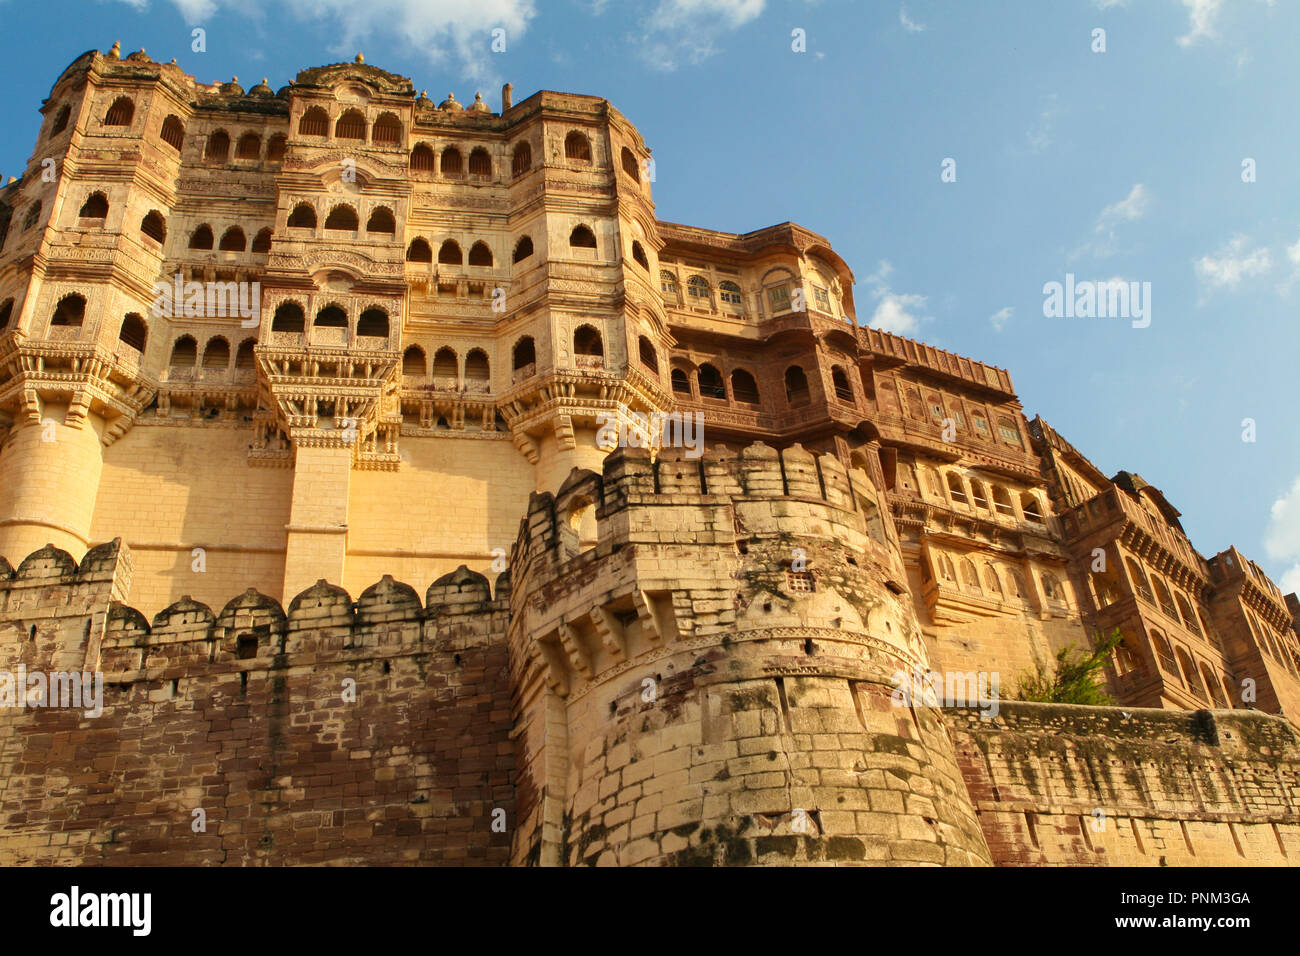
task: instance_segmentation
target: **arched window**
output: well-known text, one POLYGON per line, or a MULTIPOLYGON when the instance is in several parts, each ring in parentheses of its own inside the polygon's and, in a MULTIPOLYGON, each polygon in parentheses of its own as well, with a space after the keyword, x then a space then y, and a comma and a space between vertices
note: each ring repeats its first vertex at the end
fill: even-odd
POLYGON ((240 343, 236 354, 235 363, 235 369, 251 369, 255 367, 255 355, 254 348, 256 343, 254 339, 249 338, 240 343))
POLYGON ((621 153, 621 161, 624 172, 635 181, 640 182, 639 171, 639 165, 636 158, 630 149, 623 147, 621 153))
POLYGON ((1023 447, 1023 443, 1021 437, 1020 432, 1013 419, 1006 417, 1001 417, 998 421, 999 434, 1004 441, 1019 447, 1023 447))
POLYGON ((457 354, 454 350, 448 347, 444 347, 439 349, 435 355, 433 370, 434 377, 455 379, 459 378, 459 366, 457 354))
POLYGON ((492 266, 494 263, 492 252, 486 242, 480 240, 475 242, 471 247, 468 258, 468 264, 472 266, 492 266))
POLYGON ((462 155, 456 147, 448 146, 443 151, 441 157, 441 175, 458 177, 463 175, 464 168, 462 155))
POLYGON ((989 502, 985 492, 983 482, 973 478, 972 477, 969 481, 971 491, 972 503, 976 508, 987 511, 989 510, 989 502))
POLYGON ((1183 623, 1189 630, 1198 635, 1201 635, 1201 630, 1195 614, 1187 598, 1180 592, 1175 592, 1175 597, 1178 609, 1183 623))
POLYGON ((1008 580, 1010 589, 1013 596, 1023 601, 1026 596, 1026 590, 1023 578, 1018 570, 1013 569, 1008 572, 1008 580))
POLYGON ((340 139, 362 141, 366 140, 366 121, 364 116, 359 110, 349 109, 341 114, 335 124, 335 138, 340 139))
POLYGON ((689 377, 685 370, 678 368, 673 368, 670 375, 672 391, 677 394, 690 395, 689 377))
POLYGON ((946 473, 946 483, 951 500, 955 503, 964 505, 968 503, 960 476, 952 472, 946 473))
POLYGON ((642 365, 651 370, 654 374, 658 375, 658 365, 657 354, 651 341, 645 336, 640 336, 638 342, 639 358, 642 365))
POLYGON ((432 263, 432 251, 428 242, 422 238, 418 237, 411 242, 408 248, 406 256, 407 261, 422 263, 432 263))
POLYGON ((995 484, 992 488, 994 507, 998 514, 1008 517, 1014 517, 1014 509, 1008 491, 1003 487, 995 484))
POLYGON ((1066 599, 1060 584, 1055 575, 1049 572, 1043 572, 1040 577, 1044 594, 1047 599, 1053 601, 1062 602, 1066 599))
POLYGON ((169 362, 169 366, 179 368, 191 368, 195 366, 197 361, 197 342, 192 336, 185 335, 175 341, 169 362))
POLYGON ((70 119, 70 106, 64 104, 58 112, 50 133, 52 138, 65 130, 70 119))
POLYGON ((666 296, 670 296, 676 299, 678 291, 676 276, 672 273, 666 270, 661 270, 661 291, 666 296))
POLYGON ((203 354, 202 367, 206 369, 224 369, 229 366, 230 352, 229 344, 226 339, 219 337, 213 337, 207 344, 203 354))
POLYGON ((517 372, 535 363, 535 348, 534 341, 531 336, 525 336, 515 344, 512 354, 512 369, 517 372))
POLYGON ((942 579, 956 583, 957 578, 953 563, 948 555, 940 553, 938 561, 939 567, 939 573, 942 579))
POLYGON ((175 149, 178 153, 182 151, 184 140, 184 126, 181 120, 174 114, 169 114, 161 126, 161 138, 163 142, 175 149))
POLYGON ((841 401, 850 403, 854 402, 854 394, 848 377, 845 371, 840 366, 832 366, 832 382, 836 398, 841 401))
POLYGON ((468 171, 471 178, 482 180, 490 178, 492 174, 492 163, 490 155, 484 147, 475 147, 470 153, 468 165, 468 171))
POLYGON ((1037 523, 1043 523, 1043 516, 1036 496, 1030 492, 1023 492, 1020 497, 1021 509, 1026 520, 1037 523))
POLYGON ((345 311, 337 305, 329 305, 319 311, 313 322, 314 327, 335 328, 346 328, 348 323, 345 311))
POLYGON ((329 123, 328 115, 324 109, 318 106, 313 106, 304 112, 300 120, 298 129, 299 135, 306 137, 326 137, 328 133, 329 123))
POLYGON ((261 137, 249 131, 239 138, 236 151, 236 158, 240 159, 257 160, 261 155, 261 137))
POLYGON ((1230 709, 1230 705, 1224 696, 1213 671, 1207 663, 1201 663, 1201 674, 1204 684, 1212 697, 1214 702, 1224 709, 1230 709))
POLYGON ((164 218, 158 210, 151 210, 141 221, 140 229, 143 235, 159 243, 164 242, 166 235, 166 223, 164 218))
POLYGON ((647 256, 640 242, 634 240, 632 246, 632 256, 635 262, 648 271, 649 267, 647 256))
POLYGON ((581 163, 590 164, 592 160, 592 155, 590 141, 585 135, 577 131, 572 131, 565 137, 565 155, 567 159, 581 163))
POLYGON ((980 586, 977 573, 973 562, 968 558, 962 558, 960 562, 961 577, 963 586, 970 590, 980 593, 982 590, 980 586))
POLYGON ((228 158, 230 150, 230 137, 224 130, 218 130, 209 135, 205 150, 205 161, 216 163, 225 162, 228 158))
POLYGON ((702 397, 717 399, 726 399, 725 385, 721 374, 717 368, 708 363, 703 363, 698 370, 698 384, 699 392, 702 397))
POLYGON ((89 196, 79 211, 79 217, 102 220, 106 219, 109 207, 107 199, 101 192, 95 192, 89 196))
POLYGON ((64 297, 58 303, 51 320, 51 326, 60 326, 79 327, 83 324, 86 305, 86 300, 81 295, 73 294, 64 297))
POLYGON ((1208 700, 1207 695, 1195 665, 1190 656, 1181 646, 1175 649, 1185 685, 1197 697, 1203 700, 1208 700))
POLYGON ((381 233, 395 236, 396 228, 395 216, 389 208, 381 206, 373 210, 367 222, 366 229, 367 233, 381 233))
POLYGON ((407 348, 403 356, 402 372, 404 376, 414 378, 423 378, 426 373, 426 359, 424 351, 419 347, 414 345, 407 348))
POLYGON ((14 304, 14 300, 11 298, 0 304, 0 330, 7 329, 13 317, 14 304))
POLYGON ((1161 609, 1171 620, 1178 621, 1178 616, 1177 611, 1171 595, 1163 580, 1158 577, 1153 577, 1154 589, 1161 609))
POLYGON ((1148 602, 1153 602, 1153 596, 1148 579, 1142 567, 1132 557, 1125 557, 1125 564, 1137 595, 1148 602))
POLYGON ((751 373, 743 369, 737 369, 732 372, 731 381, 733 399, 737 402, 746 404, 757 405, 761 402, 758 387, 754 377, 751 373))
POLYGON ((271 328, 273 332, 303 333, 305 324, 305 316, 302 307, 296 303, 286 302, 278 306, 274 314, 271 328))
POLYGON ((136 313, 130 313, 125 315, 119 331, 119 341, 141 353, 144 353, 147 340, 147 326, 142 316, 136 313))
POLYGON ((128 96, 119 96, 111 105, 105 116, 104 125, 109 126, 130 126, 132 122, 134 113, 134 103, 128 96))
POLYGON ((304 202, 296 205, 288 219, 287 226, 294 228, 316 229, 317 217, 314 207, 308 203, 304 202))
POLYGON ((810 403, 810 394, 807 378, 802 368, 796 365, 791 365, 786 371, 784 377, 788 404, 792 406, 804 405, 810 403))
POLYGON ((463 256, 460 246, 453 240, 448 239, 441 245, 438 257, 439 264, 460 265, 463 263, 463 256))
POLYGON ((598 331, 590 325, 583 325, 574 330, 573 341, 575 355, 603 356, 603 346, 601 337, 598 331))
POLYGON ((529 236, 523 236, 517 242, 513 252, 512 262, 518 263, 532 256, 534 251, 533 242, 529 236))
POLYGON ((490 369, 487 354, 481 349, 473 349, 466 355, 465 372, 465 379, 469 382, 488 382, 490 378, 490 369))
POLYGON ((246 249, 246 237, 242 229, 236 226, 231 226, 223 235, 220 241, 219 248, 220 251, 241 252, 246 249))
POLYGON ((272 230, 269 228, 262 228, 255 236, 251 249, 252 253, 267 254, 271 251, 272 230))
POLYGON ((271 137, 268 143, 266 158, 267 162, 282 162, 285 156, 287 148, 287 136, 283 134, 276 134, 271 137))
POLYGON ((387 338, 389 331, 389 317, 384 310, 377 308, 370 308, 361 313, 357 325, 357 336, 366 336, 387 338))
POLYGON ((991 565, 985 565, 985 579, 988 592, 1002 596, 1002 588, 997 573, 991 565))
POLYGON ((1162 633, 1155 629, 1151 629, 1150 633, 1159 663, 1162 669, 1174 676, 1178 683, 1182 683, 1174 656, 1172 647, 1162 633))
POLYGON ((410 157, 410 165, 413 172, 432 173, 435 168, 435 159, 433 151, 427 144, 419 143, 412 151, 410 157))
POLYGON ((525 141, 518 144, 514 149, 512 156, 512 176, 518 176, 528 171, 531 167, 531 147, 529 143, 525 141))
POLYGON ((699 300, 700 304, 708 305, 710 298, 710 288, 706 279, 699 275, 695 275, 688 278, 687 289, 687 293, 688 297, 699 300))
POLYGON ((569 242, 571 247, 597 249, 597 243, 595 235, 591 229, 585 225, 579 225, 572 230, 569 242))
POLYGON ((214 238, 213 231, 210 226, 205 224, 199 226, 192 234, 188 244, 190 249, 203 250, 211 250, 214 246, 214 238))
POLYGON ((40 201, 35 201, 28 209, 24 220, 23 227, 24 231, 31 230, 39 221, 42 209, 42 205, 40 201))
POLYGON ((728 280, 719 283, 719 298, 725 309, 737 313, 743 309, 743 303, 741 289, 735 282, 728 280))
POLYGON ((326 230, 355 231, 359 230, 359 218, 357 212, 350 204, 339 204, 332 209, 326 219, 324 226, 326 230))
POLYGON ((377 118, 372 131, 372 140, 375 145, 396 146, 402 142, 403 136, 403 125, 397 116, 391 112, 384 112, 377 118))

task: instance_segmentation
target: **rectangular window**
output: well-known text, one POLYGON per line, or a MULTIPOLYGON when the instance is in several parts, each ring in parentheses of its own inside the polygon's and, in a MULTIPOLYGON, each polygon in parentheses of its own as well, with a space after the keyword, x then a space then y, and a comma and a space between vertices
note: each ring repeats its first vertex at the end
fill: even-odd
POLYGON ((981 416, 975 415, 973 419, 977 432, 986 437, 990 437, 990 433, 987 421, 981 416))
POLYGON ((823 311, 830 312, 830 301, 827 289, 814 285, 814 298, 816 306, 823 311))
POLYGON ((999 424, 999 433, 1004 441, 1022 447, 1020 435, 1016 428, 1003 424, 999 424))
POLYGON ((943 408, 941 404, 932 401, 930 404, 930 408, 932 415, 936 422, 942 422, 944 415, 943 408))
POLYGON ((789 286, 783 285, 768 289, 768 296, 769 304, 773 312, 788 310, 790 306, 789 286))

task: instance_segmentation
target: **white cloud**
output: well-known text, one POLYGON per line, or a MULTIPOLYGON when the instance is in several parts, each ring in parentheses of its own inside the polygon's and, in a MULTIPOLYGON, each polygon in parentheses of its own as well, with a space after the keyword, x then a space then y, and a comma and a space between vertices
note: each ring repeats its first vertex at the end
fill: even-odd
POLYGON ((1277 582, 1283 593, 1300 591, 1300 478, 1297 478, 1287 493, 1273 503, 1270 512, 1270 519, 1265 531, 1264 544, 1266 553, 1272 561, 1290 563, 1289 567, 1277 582))
POLYGON ((1013 307, 1008 306, 1001 309, 990 316, 989 320, 996 332, 1001 332, 1012 315, 1014 310, 1013 307))
POLYGON ((675 70, 684 63, 695 65, 718 52, 715 41, 721 34, 739 28, 760 16, 764 12, 765 0, 660 0, 654 10, 642 20, 642 36, 639 42, 639 54, 652 67, 667 71, 675 70))
POLYGON ((1103 258, 1114 255, 1116 242, 1116 228, 1123 224, 1140 220, 1145 216, 1150 200, 1150 193, 1142 183, 1133 186, 1125 198, 1105 206, 1098 215, 1094 228, 1095 237, 1085 242, 1071 254, 1070 259, 1076 259, 1085 255, 1103 258))
POLYGON ((1182 0, 1183 5, 1188 9, 1189 21, 1189 33, 1177 38, 1177 42, 1180 46, 1189 47, 1203 39, 1216 39, 1216 22, 1222 7, 1222 0, 1182 0))
POLYGON ((890 287, 888 280, 893 271, 892 265, 886 260, 881 260, 876 272, 866 278, 866 283, 870 288, 870 293, 877 301, 875 309, 868 324, 883 331, 915 337, 922 323, 930 318, 920 313, 927 303, 927 296, 910 293, 894 293, 890 287))
POLYGON ((1053 93, 1048 95, 1045 99, 1045 103, 1035 123, 1026 133, 1027 142, 1032 152, 1037 153, 1042 151, 1052 144, 1055 120, 1059 112, 1057 94, 1053 93))
MULTIPOLYGON (((483 79, 491 76, 491 30, 503 27, 508 45, 519 40, 536 14, 536 0, 476 0, 472 4, 457 0, 286 0, 287 8, 301 21, 329 23, 339 40, 331 51, 349 57, 370 42, 398 43, 412 51, 425 54, 433 62, 443 65, 450 59, 456 61, 470 79, 483 79)), ((200 24, 225 9, 255 14, 259 7, 250 0, 169 0, 190 24, 200 24)), ((148 8, 148 0, 119 0, 139 9, 148 8)), ((371 55, 367 60, 381 64, 383 56, 371 55)))
POLYGON ((899 15, 900 23, 906 32, 921 32, 927 29, 925 25, 914 21, 910 19, 906 12, 905 7, 900 6, 899 15))
POLYGON ((1199 279, 1212 289, 1235 288, 1243 279, 1261 275, 1269 271, 1273 264, 1270 252, 1266 247, 1249 248, 1249 239, 1238 234, 1221 247, 1215 254, 1202 256, 1194 261, 1195 272, 1199 279))
POLYGON ((1293 245, 1285 248, 1286 259, 1293 265, 1291 273, 1279 286, 1277 291, 1284 296, 1289 294, 1293 286, 1300 281, 1300 239, 1293 245))

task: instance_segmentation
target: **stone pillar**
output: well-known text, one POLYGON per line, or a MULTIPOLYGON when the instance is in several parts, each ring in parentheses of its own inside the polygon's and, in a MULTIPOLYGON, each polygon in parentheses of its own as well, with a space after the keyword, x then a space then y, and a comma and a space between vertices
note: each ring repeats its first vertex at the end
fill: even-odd
POLYGON ((298 594, 323 578, 330 583, 341 586, 345 570, 349 489, 352 458, 351 446, 299 447, 297 451, 290 519, 287 531, 283 602, 286 606, 298 594))
POLYGON ((49 403, 42 407, 39 423, 24 419, 17 421, 0 457, 0 553, 16 567, 27 555, 50 543, 80 559, 89 548, 92 520, 103 464, 102 421, 78 408, 79 414, 69 415, 69 405, 49 403))

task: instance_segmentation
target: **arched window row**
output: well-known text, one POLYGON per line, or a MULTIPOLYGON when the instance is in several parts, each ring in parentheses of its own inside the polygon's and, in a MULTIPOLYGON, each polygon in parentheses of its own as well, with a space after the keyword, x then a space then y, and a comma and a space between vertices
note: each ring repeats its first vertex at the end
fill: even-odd
POLYGON ((250 244, 245 230, 236 224, 221 229, 219 241, 213 227, 207 223, 197 226, 190 234, 187 245, 189 249, 199 251, 209 251, 215 249, 222 252, 242 252, 249 251, 259 254, 267 254, 271 251, 272 231, 270 227, 264 227, 256 232, 250 244))
MULTIPOLYGON (((409 158, 410 169, 412 173, 428 176, 438 175, 444 178, 474 182, 485 182, 493 179, 495 165, 491 153, 483 146, 466 147, 448 144, 440 149, 426 142, 419 142, 412 148, 409 158)), ((531 167, 531 154, 525 142, 521 147, 528 152, 521 154, 517 146, 512 158, 514 175, 519 175, 531 167)))
MULTIPOLYGON (((374 305, 361 308, 356 318, 355 334, 359 339, 388 339, 391 329, 390 315, 386 309, 374 305)), ((272 318, 271 333, 302 334, 307 330, 308 321, 306 311, 298 301, 286 301, 277 306, 272 318)), ((348 312, 336 303, 330 303, 317 310, 310 323, 312 329, 349 329, 351 323, 348 312)))
MULTIPOLYGON (((970 476, 964 476, 955 471, 946 471, 944 480, 948 498, 952 503, 970 507, 977 511, 1015 519, 1017 515, 1026 522, 1043 525, 1045 521, 1041 500, 1034 491, 1021 491, 1015 494, 1015 500, 1019 507, 1018 513, 1011 492, 1004 486, 970 476)), ((937 487, 931 486, 928 490, 937 497, 945 497, 937 487)), ((926 466, 921 466, 923 474, 926 466)))
MULTIPOLYGON (((745 311, 743 291, 735 280, 725 279, 713 283, 705 275, 697 273, 687 273, 683 284, 676 273, 668 269, 662 269, 660 273, 661 292, 670 305, 677 305, 699 310, 718 311, 733 315, 743 315, 745 311), (678 292, 684 287, 684 296, 678 292)), ((648 269, 647 264, 641 264, 648 269)))
MULTIPOLYGON (((361 232, 363 218, 356 205, 346 202, 337 202, 330 206, 324 217, 323 228, 330 231, 361 232)), ((392 207, 382 203, 371 206, 364 214, 364 232, 368 235, 395 236, 398 228, 397 218, 392 207)), ((320 220, 316 206, 312 202, 301 201, 294 204, 286 221, 287 228, 315 230, 320 220)))
POLYGON ((307 139, 333 139, 337 141, 367 144, 374 146, 394 148, 401 147, 405 141, 405 128, 399 117, 391 111, 383 111, 371 118, 357 107, 341 107, 333 118, 326 109, 318 105, 307 108, 297 121, 297 136, 307 139))
POLYGON ((490 361, 485 350, 477 347, 469 349, 463 357, 451 346, 442 346, 435 351, 431 367, 428 362, 426 350, 418 345, 410 345, 403 354, 403 375, 411 379, 433 378, 435 387, 459 388, 463 385, 467 390, 488 391, 490 380, 490 361))
MULTIPOLYGON (((440 265, 487 267, 495 266, 495 257, 490 246, 483 240, 474 241, 466 252, 458 241, 453 239, 446 239, 439 245, 436 260, 440 265)), ((423 237, 416 237, 408 246, 406 256, 407 262, 422 263, 432 263, 434 259, 433 247, 429 241, 423 237)), ((528 254, 532 254, 531 245, 528 254)))

